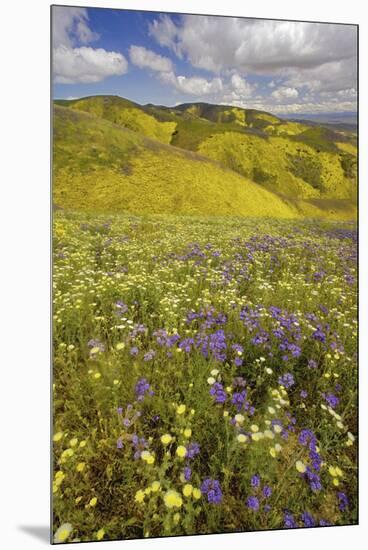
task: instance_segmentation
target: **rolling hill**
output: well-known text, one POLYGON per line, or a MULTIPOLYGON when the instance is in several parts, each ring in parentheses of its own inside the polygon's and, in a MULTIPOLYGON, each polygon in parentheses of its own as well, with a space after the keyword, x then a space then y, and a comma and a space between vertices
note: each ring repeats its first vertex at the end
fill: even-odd
POLYGON ((71 101, 55 100, 54 119, 54 202, 60 207, 104 211, 125 211, 139 213, 168 213, 298 217, 302 216, 344 218, 354 218, 356 193, 356 150, 355 135, 345 131, 335 131, 328 128, 287 121, 265 112, 203 103, 177 105, 173 108, 150 105, 143 106, 116 96, 96 96, 71 101))

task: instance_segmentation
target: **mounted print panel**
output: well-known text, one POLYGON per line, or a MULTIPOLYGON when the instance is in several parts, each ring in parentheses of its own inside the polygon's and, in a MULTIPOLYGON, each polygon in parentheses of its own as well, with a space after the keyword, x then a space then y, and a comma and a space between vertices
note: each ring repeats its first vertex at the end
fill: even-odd
POLYGON ((64 6, 52 6, 52 197, 53 201, 52 542, 61 543, 350 525, 358 522, 357 479, 357 66, 358 27, 354 25, 64 6))

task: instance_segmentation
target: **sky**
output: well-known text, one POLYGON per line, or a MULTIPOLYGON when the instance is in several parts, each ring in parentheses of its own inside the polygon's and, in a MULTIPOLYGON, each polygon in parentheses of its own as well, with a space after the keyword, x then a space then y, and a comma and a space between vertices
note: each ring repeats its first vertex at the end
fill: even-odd
POLYGON ((119 95, 141 104, 150 103, 171 106, 188 102, 203 102, 229 105, 263 110, 278 114, 355 112, 357 107, 357 26, 347 25, 177 14, 97 8, 85 8, 54 6, 52 15, 53 63, 53 97, 68 99, 103 94, 119 95))

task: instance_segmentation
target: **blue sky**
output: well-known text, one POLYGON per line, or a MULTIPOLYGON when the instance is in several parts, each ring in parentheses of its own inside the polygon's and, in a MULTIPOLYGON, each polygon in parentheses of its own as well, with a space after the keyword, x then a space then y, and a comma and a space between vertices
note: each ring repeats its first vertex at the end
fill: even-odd
POLYGON ((325 24, 203 16, 164 14, 153 12, 54 6, 53 11, 53 72, 54 98, 72 98, 98 94, 110 94, 119 95, 142 104, 149 103, 169 105, 194 101, 235 105, 242 107, 261 109, 280 114, 355 111, 357 87, 356 68, 356 27, 349 25, 325 24))

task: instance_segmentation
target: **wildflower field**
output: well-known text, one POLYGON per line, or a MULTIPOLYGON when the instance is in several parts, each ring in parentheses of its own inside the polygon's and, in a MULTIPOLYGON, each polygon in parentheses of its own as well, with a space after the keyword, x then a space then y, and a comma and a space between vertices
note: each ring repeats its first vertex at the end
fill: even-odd
POLYGON ((59 210, 54 213, 53 308, 53 480, 54 542, 64 542, 353 524, 357 522, 357 270, 356 227, 354 223, 281 220, 269 219, 115 215, 90 215, 59 210))

